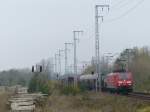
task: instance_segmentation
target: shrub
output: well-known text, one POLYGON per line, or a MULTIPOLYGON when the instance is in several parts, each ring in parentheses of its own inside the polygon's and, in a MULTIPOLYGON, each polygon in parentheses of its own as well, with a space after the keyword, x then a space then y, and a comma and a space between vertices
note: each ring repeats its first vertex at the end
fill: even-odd
POLYGON ((80 93, 81 91, 82 90, 78 87, 70 86, 66 86, 62 88, 61 93, 65 94, 66 95, 75 95, 80 93))
POLYGON ((50 81, 47 79, 46 80, 46 76, 45 78, 43 75, 41 79, 40 75, 34 75, 30 81, 29 86, 29 92, 33 93, 34 92, 42 92, 44 94, 48 94, 48 95, 52 94, 55 84, 54 82, 50 81))

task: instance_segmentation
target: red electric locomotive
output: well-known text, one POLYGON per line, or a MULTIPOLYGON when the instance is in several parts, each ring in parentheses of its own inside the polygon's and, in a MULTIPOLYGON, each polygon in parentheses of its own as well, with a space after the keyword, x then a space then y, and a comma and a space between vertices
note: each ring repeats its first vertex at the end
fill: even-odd
POLYGON ((128 72, 116 72, 108 74, 104 77, 103 81, 104 85, 103 83, 103 89, 108 90, 112 92, 118 92, 118 93, 123 91, 126 92, 132 92, 133 88, 133 80, 132 73, 128 72))

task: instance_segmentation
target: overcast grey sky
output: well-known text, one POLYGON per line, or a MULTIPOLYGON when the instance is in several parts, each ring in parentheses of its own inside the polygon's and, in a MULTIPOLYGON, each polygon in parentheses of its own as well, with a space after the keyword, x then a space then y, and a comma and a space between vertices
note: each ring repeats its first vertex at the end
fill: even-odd
MULTIPOLYGON (((84 35, 78 44, 78 60, 90 60, 94 53, 94 4, 100 4, 100 0, 39 0, 0 0, 0 49, 1 53, 0 58, 0 70, 12 68, 18 68, 29 67, 44 58, 52 57, 56 53, 59 48, 64 48, 64 42, 72 42, 73 36, 72 31, 80 29, 85 31, 84 35)), ((150 18, 149 9, 150 0, 146 0, 143 2, 131 12, 125 16, 115 21, 109 21, 112 19, 116 18, 125 13, 137 4, 141 0, 107 0, 107 3, 111 3, 112 8, 109 13, 106 13, 105 21, 102 25, 101 34, 101 53, 110 52, 114 53, 119 52, 123 49, 129 47, 137 46, 141 47, 146 45, 149 46, 150 42, 150 30, 149 32, 150 27, 149 22, 150 18)), ((72 60, 72 56, 70 51, 69 60, 72 60)))

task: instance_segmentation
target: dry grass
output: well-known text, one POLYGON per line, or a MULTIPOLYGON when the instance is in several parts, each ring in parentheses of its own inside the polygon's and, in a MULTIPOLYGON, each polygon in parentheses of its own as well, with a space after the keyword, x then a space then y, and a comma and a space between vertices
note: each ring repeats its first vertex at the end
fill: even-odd
POLYGON ((102 95, 94 93, 85 93, 83 94, 74 96, 56 95, 56 94, 49 97, 47 103, 41 111, 42 112, 139 112, 140 109, 144 109, 145 107, 149 107, 150 105, 150 104, 139 101, 135 99, 135 100, 124 97, 112 95, 102 95))
POLYGON ((8 108, 6 104, 8 100, 9 95, 6 93, 0 93, 0 112, 8 112, 8 108))

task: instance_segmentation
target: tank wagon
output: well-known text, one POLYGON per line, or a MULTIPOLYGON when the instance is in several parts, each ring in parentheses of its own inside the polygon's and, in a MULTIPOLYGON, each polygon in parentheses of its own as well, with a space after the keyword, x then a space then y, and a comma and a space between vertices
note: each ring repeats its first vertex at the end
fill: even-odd
POLYGON ((79 85, 83 87, 88 90, 96 90, 98 82, 98 75, 96 74, 89 74, 85 75, 81 75, 79 78, 79 82, 78 80, 79 85))

